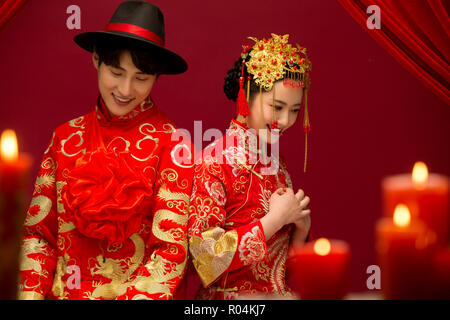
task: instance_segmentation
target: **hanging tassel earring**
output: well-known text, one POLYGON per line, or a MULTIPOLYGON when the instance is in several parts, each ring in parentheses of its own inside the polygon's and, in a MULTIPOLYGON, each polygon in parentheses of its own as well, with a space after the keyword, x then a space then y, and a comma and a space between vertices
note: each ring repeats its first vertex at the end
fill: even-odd
POLYGON ((311 130, 309 119, 307 104, 307 99, 308 89, 305 88, 304 91, 304 115, 303 128, 305 135, 305 151, 304 168, 304 172, 306 172, 307 156, 307 152, 308 146, 307 141, 308 143, 308 132, 312 131, 311 130))
POLYGON ((249 103, 250 93, 250 86, 251 76, 248 76, 247 79, 247 93, 246 91, 247 104, 249 103))
POLYGON ((246 117, 250 115, 250 112, 249 107, 247 101, 246 95, 243 88, 245 79, 244 80, 244 75, 243 77, 244 71, 245 61, 242 61, 242 67, 241 76, 239 79, 239 91, 237 99, 237 114, 241 116, 246 117))
POLYGON ((278 123, 276 119, 275 101, 275 87, 274 85, 272 91, 273 89, 272 113, 272 120, 271 129, 277 129, 278 127, 278 123))

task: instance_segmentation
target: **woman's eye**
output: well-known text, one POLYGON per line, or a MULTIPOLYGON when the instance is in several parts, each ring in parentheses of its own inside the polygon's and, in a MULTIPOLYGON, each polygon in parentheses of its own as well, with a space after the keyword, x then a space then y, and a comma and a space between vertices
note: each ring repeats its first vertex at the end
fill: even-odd
POLYGON ((149 79, 136 78, 136 80, 141 81, 145 81, 149 79))
POLYGON ((119 76, 122 74, 112 71, 111 69, 111 73, 115 76, 119 76))
POLYGON ((276 109, 274 110, 281 111, 282 109, 282 107, 280 106, 274 106, 272 107, 276 109))
POLYGON ((292 110, 292 112, 297 113, 301 110, 299 109, 294 109, 296 110, 292 110))

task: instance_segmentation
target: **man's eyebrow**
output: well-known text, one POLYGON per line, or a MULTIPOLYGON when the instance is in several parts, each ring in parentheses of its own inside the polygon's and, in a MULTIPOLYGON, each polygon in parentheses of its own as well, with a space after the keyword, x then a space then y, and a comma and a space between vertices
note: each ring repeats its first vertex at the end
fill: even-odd
POLYGON ((112 67, 113 67, 120 70, 125 71, 127 71, 119 65, 120 66, 112 65, 112 67))
MULTIPOLYGON (((122 71, 126 71, 126 69, 125 69, 120 66, 113 66, 113 67, 122 71)), ((136 74, 143 75, 147 75, 147 73, 141 71, 137 71, 139 72, 136 72, 136 74)))

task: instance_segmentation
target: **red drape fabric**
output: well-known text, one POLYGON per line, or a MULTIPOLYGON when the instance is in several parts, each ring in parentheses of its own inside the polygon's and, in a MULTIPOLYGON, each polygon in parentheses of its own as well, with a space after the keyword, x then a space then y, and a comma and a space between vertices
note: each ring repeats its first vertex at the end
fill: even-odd
POLYGON ((449 86, 450 30, 450 24, 447 0, 339 0, 339 2, 364 29, 402 65, 414 75, 425 85, 448 104, 450 104, 449 86), (380 15, 381 29, 369 29, 366 22, 373 12, 365 13, 370 5, 377 5, 380 9, 380 15))
POLYGON ((0 32, 4 27, 20 10, 29 0, 0 0, 0 32))

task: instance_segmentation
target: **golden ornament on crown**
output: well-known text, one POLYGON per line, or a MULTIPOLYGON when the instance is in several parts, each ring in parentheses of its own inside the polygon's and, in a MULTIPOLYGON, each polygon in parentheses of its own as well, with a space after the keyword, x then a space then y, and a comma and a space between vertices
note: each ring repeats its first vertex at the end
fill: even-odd
POLYGON ((272 38, 259 40, 253 37, 248 37, 256 43, 252 46, 243 46, 242 59, 245 61, 249 53, 250 58, 246 65, 248 74, 253 75, 254 82, 267 91, 271 90, 275 81, 285 78, 285 84, 302 87, 309 89, 310 83, 309 75, 312 65, 306 53, 306 48, 302 47, 298 44, 294 47, 288 43, 289 34, 280 36, 272 33, 272 38))

